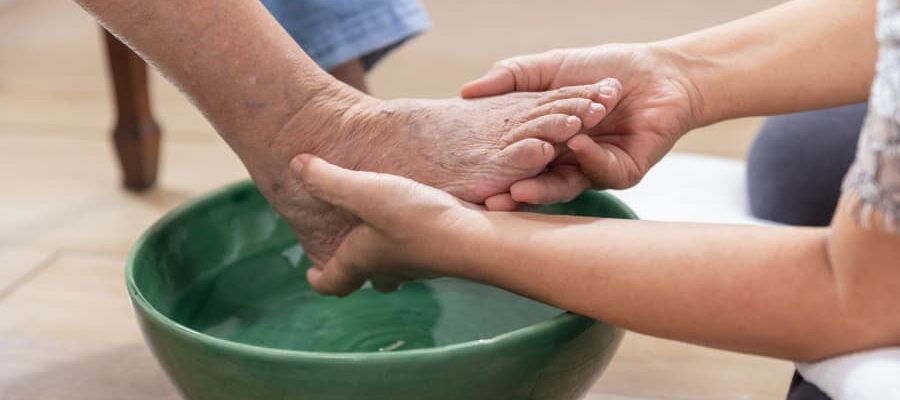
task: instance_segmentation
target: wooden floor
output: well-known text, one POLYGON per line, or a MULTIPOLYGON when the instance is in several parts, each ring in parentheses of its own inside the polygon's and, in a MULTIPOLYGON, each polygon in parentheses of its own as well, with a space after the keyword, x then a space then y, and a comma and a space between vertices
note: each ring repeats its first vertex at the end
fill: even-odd
MULTIPOLYGON (((172 207, 200 193, 246 176, 240 164, 197 112, 163 79, 153 79, 154 104, 165 135, 159 188, 139 196, 120 191, 116 164, 107 135, 111 121, 110 102, 98 31, 90 19, 68 0, 0 0, 0 213, 0 400, 105 399, 179 399, 146 349, 131 314, 123 284, 122 265, 130 245, 140 232, 172 207)), ((427 0, 436 28, 392 57, 372 75, 372 87, 380 96, 451 96, 462 81, 476 75, 499 57, 557 47, 661 38, 733 18, 778 2, 774 0, 727 2, 712 0, 656 1, 652 0, 610 1, 570 0, 552 2, 509 0, 486 2, 475 0, 427 0)), ((792 369, 788 363, 716 351, 629 334, 612 365, 592 391, 589 399, 781 399, 792 369)), ((759 121, 745 120, 707 128, 688 137, 679 149, 741 157, 759 121)))

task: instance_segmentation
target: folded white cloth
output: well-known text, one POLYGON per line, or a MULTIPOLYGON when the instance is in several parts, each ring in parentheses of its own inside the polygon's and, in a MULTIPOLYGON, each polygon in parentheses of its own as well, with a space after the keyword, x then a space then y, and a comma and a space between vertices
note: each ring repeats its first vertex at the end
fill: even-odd
POLYGON ((815 385, 834 400, 900 400, 900 347, 894 347, 849 354, 809 364, 797 363, 798 370, 805 380, 815 385))
POLYGON ((639 185, 627 190, 611 192, 635 210, 639 217, 646 220, 676 222, 698 222, 744 224, 772 224, 749 216, 745 179, 746 167, 744 162, 734 159, 703 155, 683 153, 671 153, 650 170, 639 185))

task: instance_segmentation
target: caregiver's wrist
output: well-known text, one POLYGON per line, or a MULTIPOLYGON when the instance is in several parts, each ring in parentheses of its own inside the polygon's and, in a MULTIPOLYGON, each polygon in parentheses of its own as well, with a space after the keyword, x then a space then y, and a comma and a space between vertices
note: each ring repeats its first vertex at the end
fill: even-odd
POLYGON ((469 214, 470 218, 465 221, 466 229, 452 232, 453 238, 447 241, 454 250, 441 274, 496 285, 501 281, 508 266, 521 262, 522 250, 519 246, 522 242, 522 235, 526 235, 535 228, 528 225, 528 219, 525 213, 515 212, 502 212, 476 211, 469 214))
POLYGON ((451 212, 449 217, 442 218, 425 231, 418 233, 420 245, 416 246, 413 255, 415 263, 426 267, 429 272, 442 276, 446 276, 469 279, 474 279, 473 270, 477 270, 485 259, 485 249, 490 248, 492 239, 490 235, 492 222, 489 217, 490 212, 466 208, 461 208, 451 212))
POLYGON ((701 35, 694 34, 651 43, 650 47, 657 56, 667 60, 675 67, 682 79, 681 84, 685 89, 690 99, 692 115, 690 129, 702 127, 736 117, 738 114, 727 84, 729 71, 728 63, 710 52, 710 48, 701 35))

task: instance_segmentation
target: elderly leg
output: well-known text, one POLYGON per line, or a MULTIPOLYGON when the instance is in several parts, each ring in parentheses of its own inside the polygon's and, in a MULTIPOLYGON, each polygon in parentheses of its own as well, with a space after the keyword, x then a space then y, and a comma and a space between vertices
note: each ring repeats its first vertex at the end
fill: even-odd
POLYGON ((574 135, 584 126, 595 126, 605 115, 604 101, 610 108, 614 99, 603 96, 599 86, 591 85, 543 93, 520 93, 474 101, 456 99, 379 101, 335 80, 323 71, 301 50, 257 0, 207 0, 151 2, 140 0, 79 0, 80 4, 177 85, 194 101, 241 159, 267 198, 292 224, 311 257, 318 261, 327 260, 355 220, 310 198, 289 172, 289 161, 299 153, 313 153, 347 167, 400 174, 443 189, 469 201, 477 202, 506 191, 512 183, 540 173, 554 156, 553 147, 543 140, 560 142, 574 135))

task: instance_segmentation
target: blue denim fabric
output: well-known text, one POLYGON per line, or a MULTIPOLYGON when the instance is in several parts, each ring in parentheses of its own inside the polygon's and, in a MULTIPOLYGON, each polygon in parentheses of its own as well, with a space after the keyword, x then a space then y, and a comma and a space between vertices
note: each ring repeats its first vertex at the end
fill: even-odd
POLYGON ((416 0, 262 0, 262 2, 287 31, 319 66, 327 70, 351 60, 361 57, 366 69, 370 69, 387 53, 412 37, 424 31, 431 25, 423 6, 416 0))

